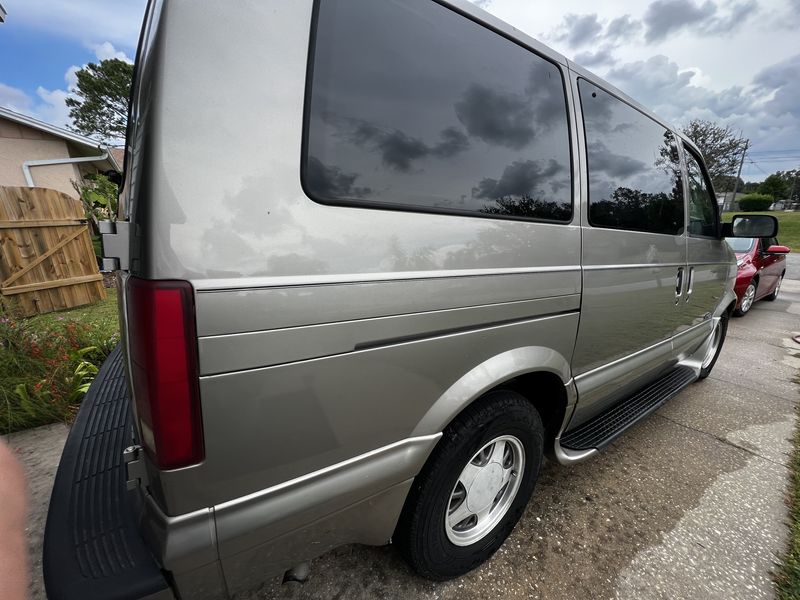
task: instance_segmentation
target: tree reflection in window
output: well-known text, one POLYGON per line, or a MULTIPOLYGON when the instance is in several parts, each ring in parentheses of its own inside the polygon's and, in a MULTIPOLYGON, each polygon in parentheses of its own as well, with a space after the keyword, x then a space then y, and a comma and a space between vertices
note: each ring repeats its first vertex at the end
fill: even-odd
POLYGON ((572 177, 566 97, 563 77, 558 66, 442 5, 426 0, 327 0, 319 4, 306 136, 303 182, 309 197, 323 202, 356 204, 397 209, 452 212, 477 215, 569 221, 572 214, 572 177))
POLYGON ((680 235, 684 228, 683 188, 677 144, 673 133, 639 111, 584 80, 580 80, 579 87, 587 145, 589 181, 589 221, 593 226, 671 235, 680 235))

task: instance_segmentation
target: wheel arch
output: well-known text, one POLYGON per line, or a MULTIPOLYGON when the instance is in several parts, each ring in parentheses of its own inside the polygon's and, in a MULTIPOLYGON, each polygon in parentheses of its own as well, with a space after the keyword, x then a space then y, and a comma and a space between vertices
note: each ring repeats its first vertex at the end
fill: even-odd
POLYGON ((546 441, 555 437, 562 423, 569 401, 566 385, 570 382, 570 363, 559 353, 546 347, 529 346, 510 350, 493 357, 471 369, 446 390, 424 415, 413 431, 412 436, 426 435, 440 432, 467 407, 488 392, 500 388, 513 390, 531 402, 539 413, 545 427, 546 441))

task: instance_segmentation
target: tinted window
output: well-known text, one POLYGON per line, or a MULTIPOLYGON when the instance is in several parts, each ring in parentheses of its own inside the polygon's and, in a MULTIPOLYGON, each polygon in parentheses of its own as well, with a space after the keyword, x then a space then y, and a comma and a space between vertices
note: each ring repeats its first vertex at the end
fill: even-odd
POLYGON ((571 173, 567 115, 563 80, 556 65, 430 0, 327 0, 318 3, 317 32, 312 65, 313 77, 308 105, 304 187, 311 197, 324 202, 365 204, 390 208, 561 220, 571 219, 571 173))
POLYGON ((777 238, 761 238, 761 252, 767 252, 768 248, 773 245, 777 245, 778 243, 777 238))
POLYGON ((726 238, 726 241, 733 251, 737 253, 744 253, 749 252, 752 248, 754 242, 754 238, 726 238))
POLYGON ((689 197, 689 221, 688 230, 690 234, 696 235, 717 237, 719 224, 716 199, 712 192, 712 188, 699 160, 692 151, 687 150, 685 156, 690 196, 689 197))
POLYGON ((676 235, 682 232, 684 219, 681 169, 674 135, 656 122, 632 107, 582 79, 579 84, 587 145, 589 181, 589 221, 594 226, 676 235))

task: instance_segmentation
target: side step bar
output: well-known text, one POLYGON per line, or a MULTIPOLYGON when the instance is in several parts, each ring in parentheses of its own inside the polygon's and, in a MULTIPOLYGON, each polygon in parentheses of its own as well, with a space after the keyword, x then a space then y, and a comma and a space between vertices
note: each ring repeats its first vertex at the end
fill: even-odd
POLYGON ((680 366, 631 396, 623 400, 597 416, 573 429, 563 433, 560 438, 560 446, 570 450, 581 451, 595 449, 599 450, 606 446, 628 429, 675 396, 685 387, 697 379, 697 371, 687 366, 680 366))

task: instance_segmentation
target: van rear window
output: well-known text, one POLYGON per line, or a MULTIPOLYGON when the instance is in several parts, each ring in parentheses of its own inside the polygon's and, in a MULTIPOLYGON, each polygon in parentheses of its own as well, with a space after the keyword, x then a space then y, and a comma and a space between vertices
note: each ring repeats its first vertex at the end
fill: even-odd
POLYGON ((404 210, 465 214, 477 216, 570 221, 572 214, 572 180, 567 109, 563 77, 557 65, 432 0, 327 0, 318 2, 307 100, 302 182, 309 197, 322 203, 348 204, 404 210))
POLYGON ((684 226, 683 185, 681 166, 674 134, 652 119, 631 106, 585 80, 581 79, 578 83, 586 137, 589 181, 589 221, 593 226, 674 235, 682 233, 684 226))

